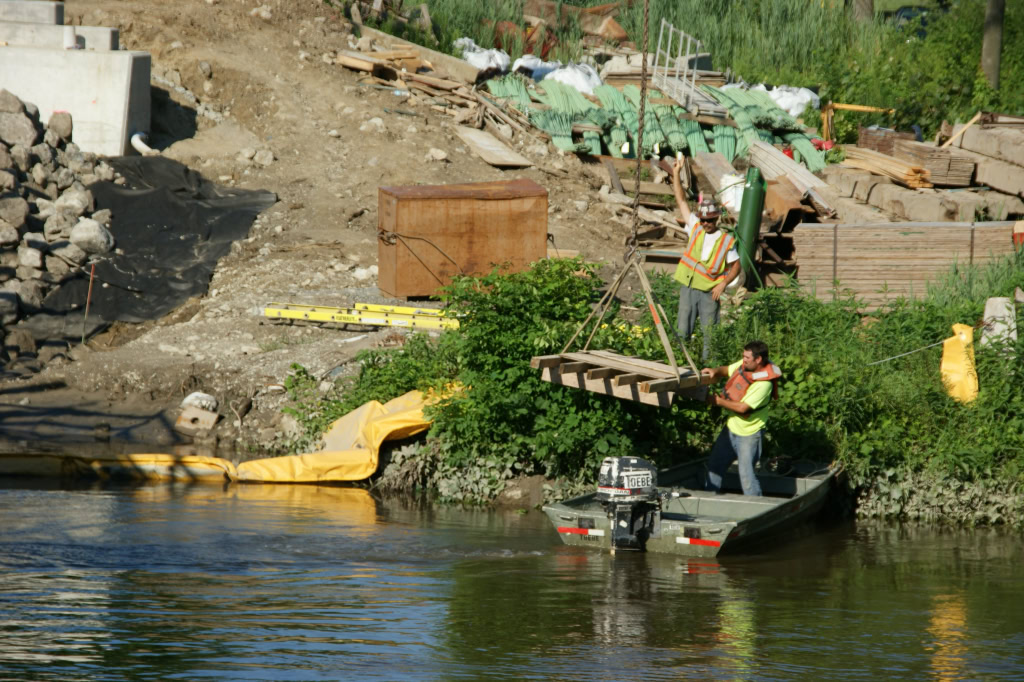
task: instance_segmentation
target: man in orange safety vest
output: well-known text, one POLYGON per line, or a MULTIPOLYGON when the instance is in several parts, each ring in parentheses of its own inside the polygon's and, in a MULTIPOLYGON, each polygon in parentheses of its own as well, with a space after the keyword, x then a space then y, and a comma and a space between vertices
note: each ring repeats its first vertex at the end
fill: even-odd
POLYGON ((708 382, 728 378, 722 395, 708 392, 707 403, 725 408, 731 414, 713 446, 708 463, 707 489, 721 491, 722 478, 733 461, 737 461, 741 487, 745 495, 761 495, 761 489, 754 470, 762 452, 763 434, 769 412, 770 404, 777 394, 777 383, 781 376, 779 368, 769 361, 767 345, 761 341, 752 341, 745 346, 741 360, 731 365, 703 369, 702 374, 708 382))
POLYGON ((700 201, 696 215, 691 211, 682 191, 679 176, 684 160, 680 159, 674 166, 672 176, 674 193, 681 217, 678 221, 686 227, 689 244, 676 269, 674 279, 681 283, 677 323, 678 332, 685 342, 694 331, 698 315, 704 333, 703 360, 709 359, 712 326, 719 322, 720 305, 719 301, 728 284, 738 276, 741 270, 740 259, 735 246, 735 237, 719 228, 720 210, 713 200, 700 201))

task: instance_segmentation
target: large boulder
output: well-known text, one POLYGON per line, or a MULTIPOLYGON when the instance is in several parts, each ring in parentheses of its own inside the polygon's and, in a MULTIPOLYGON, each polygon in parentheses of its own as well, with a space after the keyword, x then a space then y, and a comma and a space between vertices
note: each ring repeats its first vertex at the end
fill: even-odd
POLYGON ((90 191, 86 190, 77 190, 72 187, 67 190, 55 201, 54 208, 56 212, 66 211, 80 217, 87 212, 91 212, 93 205, 93 197, 90 191))
POLYGON ((7 192, 12 192, 16 193, 17 191, 18 184, 16 175, 12 171, 0 169, 0 193, 7 192))
POLYGON ((15 163, 6 144, 0 142, 0 169, 10 169, 15 167, 15 163))
POLYGON ((5 89, 0 89, 0 113, 12 113, 19 114, 24 112, 24 106, 20 99, 12 93, 5 89))
POLYGON ((54 132, 63 140, 68 141, 72 138, 73 126, 71 114, 67 112, 54 112, 51 116, 47 124, 47 129, 54 132))
POLYGON ((18 250, 19 266, 38 269, 42 269, 43 265, 43 255, 40 250, 26 246, 19 246, 18 250))
POLYGON ((5 221, 16 228, 21 228, 24 224, 29 211, 29 206, 27 201, 16 194, 6 193, 0 195, 0 220, 5 221))
POLYGON ((50 245, 50 253, 54 256, 60 258, 69 264, 74 266, 78 266, 85 262, 88 256, 85 251, 69 241, 65 240, 61 240, 50 245))
POLYGON ((9 145, 23 145, 29 148, 38 142, 40 135, 33 121, 23 113, 14 113, 0 112, 0 140, 9 145))
POLYGON ((16 291, 0 289, 0 320, 5 324, 9 324, 17 319, 20 308, 20 298, 16 291))
POLYGON ((20 235, 17 229, 6 221, 0 220, 0 245, 7 246, 15 244, 20 241, 20 235))
POLYGON ((110 231, 94 220, 87 218, 81 218, 72 230, 70 236, 70 242, 88 254, 101 254, 109 252, 114 246, 114 238, 110 231))
POLYGON ((72 230, 78 221, 78 217, 69 211, 61 210, 53 213, 47 217, 44 223, 43 232, 47 241, 54 241, 63 238, 69 237, 72 230))

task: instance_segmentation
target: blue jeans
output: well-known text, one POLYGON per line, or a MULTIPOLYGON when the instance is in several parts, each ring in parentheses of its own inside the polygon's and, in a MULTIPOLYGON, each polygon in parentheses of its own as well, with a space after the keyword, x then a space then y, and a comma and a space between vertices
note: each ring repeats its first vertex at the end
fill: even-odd
POLYGON ((741 436, 733 433, 724 426, 712 449, 708 464, 707 489, 718 492, 721 488, 722 478, 733 461, 737 461, 742 490, 745 495, 761 496, 761 488, 754 471, 755 464, 759 461, 762 451, 763 430, 751 436, 741 436))
POLYGON ((712 327, 719 323, 720 303, 713 299, 711 291, 702 291, 683 285, 680 291, 677 320, 677 330, 684 344, 689 341, 690 337, 695 329, 698 316, 700 320, 703 333, 703 345, 702 360, 706 362, 710 354, 712 327))

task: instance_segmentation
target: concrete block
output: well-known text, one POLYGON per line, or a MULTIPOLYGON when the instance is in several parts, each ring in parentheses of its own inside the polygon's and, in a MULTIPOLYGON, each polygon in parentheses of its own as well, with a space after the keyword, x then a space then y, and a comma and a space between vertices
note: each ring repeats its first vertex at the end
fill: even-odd
POLYGON ((981 333, 980 345, 984 346, 996 343, 1014 344, 1017 340, 1016 311, 1014 302, 1011 298, 995 297, 986 300, 984 315, 984 326, 981 333))
POLYGON ((82 150, 110 156, 134 153, 130 145, 131 134, 150 131, 150 82, 151 60, 149 53, 133 51, 60 50, 26 47, 0 47, 0 85, 26 101, 35 103, 39 107, 41 121, 46 122, 55 111, 68 111, 74 122, 73 140, 82 150))
POLYGON ((45 0, 0 0, 0 21, 27 22, 56 25, 64 25, 64 2, 52 2, 45 0))
POLYGON ((74 44, 78 49, 99 50, 119 50, 119 32, 117 28, 77 26, 69 26, 24 22, 0 21, 0 43, 5 43, 9 46, 17 46, 59 49, 66 49, 66 36, 70 33, 74 44))

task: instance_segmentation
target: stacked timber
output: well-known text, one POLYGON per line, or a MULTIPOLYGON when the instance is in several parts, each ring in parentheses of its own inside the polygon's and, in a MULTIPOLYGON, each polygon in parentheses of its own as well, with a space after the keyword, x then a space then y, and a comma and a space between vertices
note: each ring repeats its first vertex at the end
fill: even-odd
POLYGON ((749 145, 748 154, 750 163, 759 169, 766 181, 776 180, 785 176, 802 195, 806 195, 819 213, 826 216, 834 216, 836 212, 833 204, 835 199, 831 195, 828 184, 816 176, 803 166, 787 156, 773 146, 763 141, 755 141, 749 145))
POLYGON ((898 183, 911 188, 928 188, 933 187, 928 170, 921 166, 912 164, 892 156, 850 145, 844 147, 845 155, 844 166, 868 171, 878 175, 888 177, 898 183))
MULTIPOLYGON (((951 148, 956 148, 958 154, 963 154, 976 164, 975 183, 988 186, 998 191, 1024 198, 1024 129, 1016 125, 989 124, 968 127, 953 143, 951 148)), ((953 130, 955 136, 964 126, 956 126, 953 130)))
POLYGON ((902 132, 898 132, 894 130, 882 128, 868 128, 860 127, 859 130, 857 146, 864 148, 873 150, 888 155, 892 155, 894 150, 894 145, 897 140, 914 140, 916 136, 912 133, 902 132))
POLYGON ((966 187, 971 185, 975 167, 975 162, 961 154, 955 154, 948 149, 910 140, 895 140, 892 156, 927 170, 933 184, 939 186, 966 187))
POLYGON ((799 224, 791 234, 798 266, 797 276, 800 283, 822 300, 830 300, 835 295, 854 294, 865 309, 874 309, 900 297, 914 298, 925 294, 928 282, 943 277, 953 265, 984 264, 1004 257, 1014 251, 1013 239, 1014 221, 973 223, 965 222, 850 224, 799 224))

